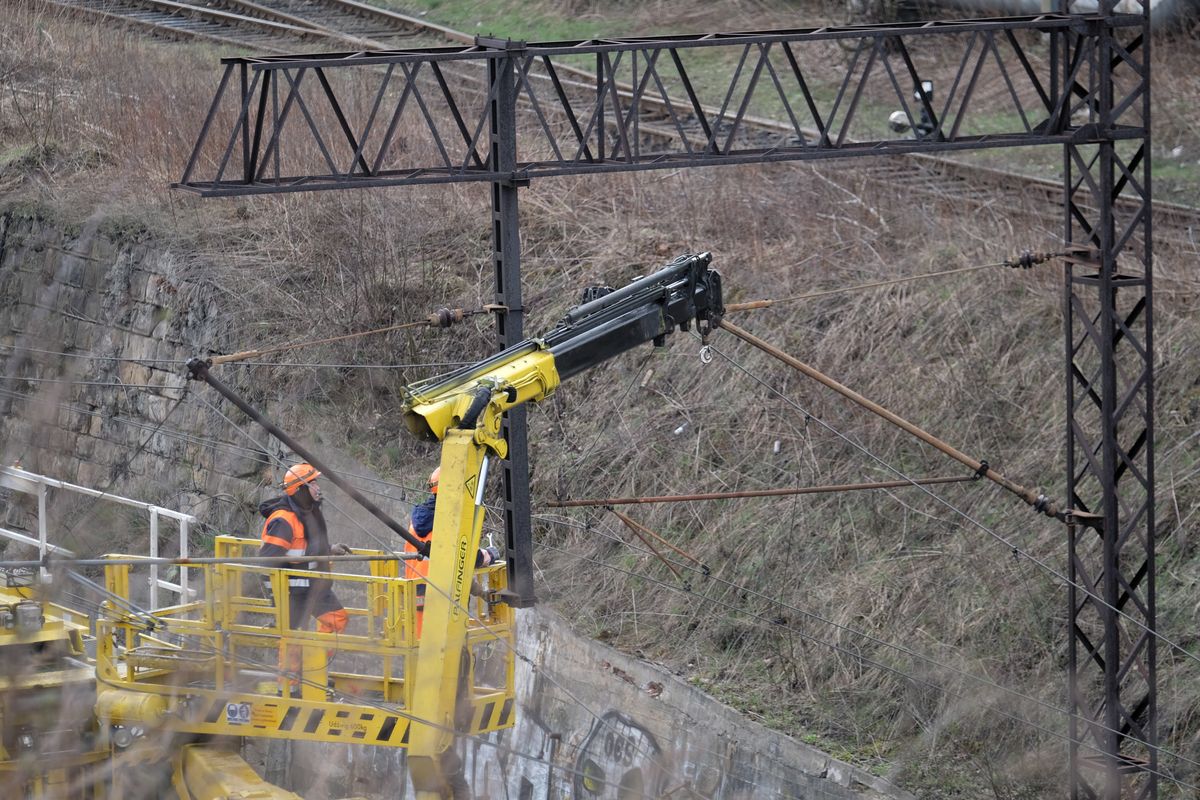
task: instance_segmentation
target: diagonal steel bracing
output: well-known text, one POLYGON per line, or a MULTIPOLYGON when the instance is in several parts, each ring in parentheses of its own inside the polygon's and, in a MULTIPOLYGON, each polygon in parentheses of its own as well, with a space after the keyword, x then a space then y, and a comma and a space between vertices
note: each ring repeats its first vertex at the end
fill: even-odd
POLYGON ((1144 29, 1097 26, 1091 34, 1071 33, 1063 43, 1058 66, 1068 102, 1067 126, 1098 131, 1098 141, 1064 145, 1064 239, 1094 249, 1094 262, 1070 264, 1065 274, 1068 425, 1068 490, 1073 508, 1095 514, 1071 526, 1069 537, 1069 575, 1079 588, 1070 588, 1069 696, 1071 709, 1071 798, 1149 798, 1157 796, 1156 657, 1154 594, 1154 544, 1152 280, 1150 165, 1149 42, 1144 29), (1140 131, 1131 139, 1106 136, 1117 127, 1140 131))
MULTIPOLYGON (((492 46, 484 40, 470 47, 224 60, 225 74, 179 186, 209 196, 449 182, 530 179, 562 175, 1047 144, 1083 143, 1139 136, 1140 126, 1126 124, 1119 108, 1106 130, 1074 123, 1093 95, 1074 91, 1097 82, 1097 36, 1079 33, 1089 25, 1077 16, 1045 14, 1011 19, 921 23, 844 29, 818 28, 771 32, 492 46), (488 134, 498 75, 515 75, 512 102, 519 147, 511 170, 503 170, 490 158, 488 134), (913 91, 926 78, 911 51, 931 47, 957 56, 958 72, 935 100, 913 91), (887 112, 900 108, 912 124, 926 117, 933 130, 919 139, 887 131, 887 112), (857 43, 839 80, 831 83, 827 49, 836 38, 857 43), (1048 49, 1067 54, 1060 77, 1045 55, 1048 49), (1002 92, 981 96, 982 83, 1002 86, 1002 92), (501 60, 509 70, 490 69, 501 60)), ((1139 17, 1112 19, 1115 32, 1135 27, 1139 17)))
MULTIPOLYGON (((1153 391, 1149 48, 1146 15, 1115 15, 1112 0, 1104 0, 1104 13, 1090 16, 1051 13, 1012 18, 541 43, 480 39, 466 47, 229 59, 178 187, 206 196, 218 196, 479 181, 491 185, 498 345, 522 338, 518 192, 529 180, 566 175, 1024 146, 1056 146, 1063 154, 1064 237, 1069 250, 1093 254, 1069 263, 1064 277, 1069 565, 1070 790, 1072 798, 1154 798, 1157 794, 1154 532, 1153 391), (933 47, 958 66, 951 80, 926 93, 919 51, 933 47), (887 116, 896 109, 920 135, 889 132, 887 116), (830 67, 830 43, 850 53, 845 63, 830 67)), ((534 602, 524 417, 513 417, 505 424, 512 454, 505 467, 506 528, 514 603, 534 602)))

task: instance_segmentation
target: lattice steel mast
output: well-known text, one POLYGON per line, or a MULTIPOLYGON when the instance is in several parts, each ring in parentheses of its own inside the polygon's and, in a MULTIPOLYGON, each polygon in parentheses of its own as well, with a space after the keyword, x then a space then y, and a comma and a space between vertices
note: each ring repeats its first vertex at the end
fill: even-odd
POLYGON ((1063 148, 1065 240, 1088 245, 1097 253, 1095 264, 1069 264, 1064 277, 1068 421, 1067 442, 1069 503, 1092 516, 1080 515, 1069 531, 1069 577, 1091 592, 1070 588, 1069 698, 1071 706, 1071 798, 1157 797, 1156 662, 1154 574, 1154 514, 1150 88, 1149 39, 1144 28, 1119 28, 1100 23, 1068 37, 1058 63, 1069 93, 1079 98, 1072 109, 1073 127, 1097 129, 1093 142, 1068 142, 1063 148), (1082 80, 1077 67, 1090 63, 1089 80, 1082 80))

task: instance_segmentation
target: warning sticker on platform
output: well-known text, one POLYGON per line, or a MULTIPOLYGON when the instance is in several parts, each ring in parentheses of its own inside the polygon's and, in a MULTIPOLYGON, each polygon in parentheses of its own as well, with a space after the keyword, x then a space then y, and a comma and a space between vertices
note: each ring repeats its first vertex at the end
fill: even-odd
POLYGON ((234 702, 226 704, 226 724, 239 725, 249 724, 251 719, 251 704, 247 703, 239 703, 234 702))
POLYGON ((278 707, 274 705, 266 705, 252 704, 250 712, 250 722, 254 727, 275 728, 278 724, 279 718, 278 707))

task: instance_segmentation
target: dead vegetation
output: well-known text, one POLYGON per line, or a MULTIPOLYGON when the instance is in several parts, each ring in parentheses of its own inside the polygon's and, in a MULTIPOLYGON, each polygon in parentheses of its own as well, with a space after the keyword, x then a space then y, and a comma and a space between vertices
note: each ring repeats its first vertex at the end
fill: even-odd
MULTIPOLYGON (((531 414, 539 595, 589 634, 658 662, 756 718, 890 776, 925 798, 1041 798, 1061 791, 1065 746, 1052 735, 1000 715, 998 709, 1055 732, 1064 732, 1066 600, 1063 584, 1032 560, 1063 569, 1064 531, 985 483, 959 484, 929 494, 916 490, 638 507, 631 515, 713 568, 711 578, 689 571, 683 584, 607 512, 544 510, 547 499, 823 485, 962 472, 933 453, 726 336, 714 337, 717 359, 701 365, 698 340, 677 333, 664 351, 638 351, 577 379, 531 414)), ((53 206, 67 224, 96 212, 179 255, 181 300, 206 298, 217 310, 221 339, 193 345, 227 351, 371 328, 419 318, 441 304, 473 308, 492 299, 486 190, 468 186, 202 202, 164 190, 179 174, 215 80, 213 51, 154 42, 65 22, 23 6, 1 23, 0 180, 8 196, 53 206)), ((523 257, 529 333, 547 329, 589 282, 621 283, 686 250, 712 250, 731 301, 778 297, 1002 260, 1022 248, 1053 249, 1058 222, 1019 214, 1021 197, 1005 196, 980 207, 914 197, 873 178, 869 166, 774 166, 544 181, 522 195, 523 257)), ((735 321, 959 447, 1055 497, 1063 496, 1063 355, 1059 267, 1050 264, 1030 272, 1001 269, 821 298, 740 315, 735 321)), ((492 345, 486 318, 448 332, 411 331, 315 348, 292 360, 342 366, 229 368, 269 411, 342 447, 401 483, 416 485, 433 451, 404 437, 394 404, 398 387, 438 368, 358 369, 361 364, 440 364, 477 358, 492 345)), ((1196 376, 1200 294, 1194 248, 1157 254, 1159 621, 1164 638, 1193 649, 1196 601, 1200 394, 1196 376)), ((1193 658, 1160 646, 1160 733, 1166 749, 1199 760, 1200 677, 1193 658)), ((1171 135, 1194 141, 1183 98, 1195 99, 1197 67, 1163 86, 1171 135)), ((1164 757, 1163 771, 1192 783, 1200 781, 1195 765, 1164 757)), ((1160 47, 1159 58, 1199 64, 1193 45, 1160 47)), ((202 430, 203 436, 237 438, 228 431, 202 430)))

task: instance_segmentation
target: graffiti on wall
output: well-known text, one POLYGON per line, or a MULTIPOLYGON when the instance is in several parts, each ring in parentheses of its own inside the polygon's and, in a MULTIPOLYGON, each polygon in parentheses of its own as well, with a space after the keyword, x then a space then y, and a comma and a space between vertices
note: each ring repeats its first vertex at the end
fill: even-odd
POLYGON ((618 711, 608 711, 593 724, 576 757, 574 776, 574 795, 581 800, 640 800, 647 797, 659 797, 663 791, 666 778, 661 748, 651 733, 618 711))

